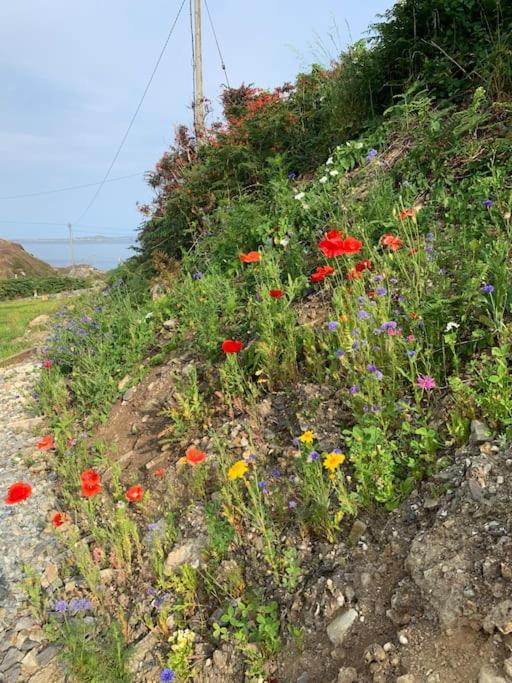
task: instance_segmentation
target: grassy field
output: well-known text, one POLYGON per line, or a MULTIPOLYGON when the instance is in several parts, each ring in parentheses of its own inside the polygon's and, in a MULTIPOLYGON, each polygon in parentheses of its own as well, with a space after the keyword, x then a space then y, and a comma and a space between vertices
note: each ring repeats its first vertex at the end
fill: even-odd
MULTIPOLYGON (((40 315, 53 313, 64 305, 64 300, 60 299, 58 300, 21 300, 4 302, 0 302, 0 360, 8 357, 31 346, 30 336, 21 339, 28 329, 29 322, 40 315)), ((35 331, 42 329, 35 327, 35 331)))

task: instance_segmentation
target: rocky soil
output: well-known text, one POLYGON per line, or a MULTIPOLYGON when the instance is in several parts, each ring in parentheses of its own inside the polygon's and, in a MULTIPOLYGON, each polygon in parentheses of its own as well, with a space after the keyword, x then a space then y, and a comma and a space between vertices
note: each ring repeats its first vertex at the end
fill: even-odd
POLYGON ((26 571, 33 570, 41 579, 42 586, 50 591, 59 587, 56 546, 49 521, 55 502, 51 493, 54 487, 55 475, 46 469, 45 454, 35 449, 36 435, 41 429, 41 419, 31 416, 30 405, 37 369, 33 362, 0 369, 0 479, 3 496, 0 505, 0 682, 12 683, 30 680, 34 683, 57 683, 63 679, 56 664, 56 648, 48 644, 23 587, 26 571), (10 507, 3 502, 4 494, 9 485, 17 481, 27 481, 33 487, 33 494, 27 501, 10 507))

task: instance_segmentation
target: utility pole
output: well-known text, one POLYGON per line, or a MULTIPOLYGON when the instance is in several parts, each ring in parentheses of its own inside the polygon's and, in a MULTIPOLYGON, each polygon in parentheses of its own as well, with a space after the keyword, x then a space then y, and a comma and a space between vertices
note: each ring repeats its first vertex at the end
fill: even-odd
POLYGON ((69 239, 70 253, 72 265, 75 266, 75 261, 74 244, 72 226, 72 224, 68 222, 69 239))
POLYGON ((203 90, 202 50, 202 30, 201 7, 201 0, 194 0, 194 106, 194 125, 196 141, 200 143, 204 141, 205 133, 205 104, 203 90))

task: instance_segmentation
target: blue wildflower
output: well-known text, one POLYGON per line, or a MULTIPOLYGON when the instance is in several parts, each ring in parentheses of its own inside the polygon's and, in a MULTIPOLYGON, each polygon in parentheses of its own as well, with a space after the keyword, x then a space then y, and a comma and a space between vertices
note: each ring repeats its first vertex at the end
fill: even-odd
POLYGON ((379 296, 385 296, 387 293, 387 289, 384 287, 378 287, 376 290, 376 294, 379 296))
POLYGON ((358 386, 356 385, 352 385, 350 388, 350 392, 353 394, 355 394, 359 393, 360 390, 358 386))
POLYGON ((328 325, 327 326, 329 331, 335 331, 339 328, 340 324, 338 321, 329 321, 328 325))
POLYGON ((316 461, 318 460, 320 456, 318 452, 314 451, 313 451, 309 454, 308 459, 311 461, 316 461))
POLYGON ((481 291, 486 294, 490 294, 494 291, 495 287, 491 284, 485 284, 481 287, 481 291))
POLYGON ((335 354, 337 358, 340 358, 344 356, 345 355, 345 351, 341 348, 340 348, 336 350, 335 354))
POLYGON ((489 208, 493 206, 494 202, 490 199, 485 199, 482 203, 484 207, 489 208))
POLYGON ((68 604, 66 600, 59 600, 55 603, 54 610, 54 611, 61 614, 66 612, 68 608, 68 604))
POLYGON ((357 315, 358 319, 362 320, 366 320, 370 318, 370 315, 366 310, 362 309, 358 311, 357 315))
POLYGON ((370 161, 374 159, 378 154, 377 150, 373 148, 369 150, 367 154, 367 160, 370 161))
POLYGON ((170 669, 168 668, 164 668, 161 673, 160 675, 160 679, 161 683, 171 683, 175 678, 174 672, 170 669))
POLYGON ((294 500, 290 500, 288 503, 288 507, 291 509, 295 509, 297 506, 297 502, 294 500))
POLYGON ((412 358, 416 355, 416 351, 414 350, 409 350, 408 352, 407 350, 407 355, 411 358, 412 358))

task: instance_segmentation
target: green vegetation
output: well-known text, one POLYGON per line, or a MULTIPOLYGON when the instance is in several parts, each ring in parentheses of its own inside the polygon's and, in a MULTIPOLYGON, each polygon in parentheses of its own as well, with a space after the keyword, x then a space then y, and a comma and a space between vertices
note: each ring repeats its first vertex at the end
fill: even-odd
POLYGON ((50 294, 82 289, 85 289, 91 286, 91 282, 84 278, 76 278, 68 277, 52 276, 50 277, 23 277, 0 280, 0 300, 14 299, 28 297, 32 297, 36 291, 38 295, 50 294))
POLYGON ((8 357, 18 352, 30 347, 30 337, 24 339, 20 339, 26 333, 28 324, 30 322, 40 315, 50 315, 62 307, 65 301, 61 300, 48 300, 30 299, 32 300, 0 302, 0 360, 8 357))
POLYGON ((301 631, 281 618, 280 607, 316 567, 319 544, 343 541, 360 511, 395 509, 417 483, 444 468, 467 439, 471 419, 484 420, 495 435, 511 438, 512 418, 509 372, 512 340, 511 183, 512 66, 509 46, 512 9, 493 0, 404 0, 379 24, 373 45, 356 44, 329 71, 318 67, 292 85, 269 93, 245 87, 224 92, 226 123, 211 130, 209 143, 197 148, 183 130, 178 146, 160 162, 152 182, 160 194, 141 235, 139 256, 116 274, 109 290, 88 298, 58 321, 47 352, 54 365, 44 370, 39 386, 40 404, 55 435, 54 463, 59 476, 63 504, 76 523, 59 529, 71 552, 70 571, 82 576, 99 613, 116 615, 118 604, 135 604, 129 623, 143 622, 161 639, 163 672, 174 671, 176 681, 194 680, 205 644, 230 643, 240 656, 248 681, 270 677, 284 637, 301 639, 301 631), (171 362, 174 391, 161 415, 168 425, 158 436, 171 445, 165 470, 156 475, 110 466, 115 445, 92 443, 80 434, 104 419, 128 383, 135 382, 156 362, 171 362), (190 563, 168 569, 167 554, 200 532, 203 543, 190 563), (151 272, 167 292, 154 302, 141 274, 151 272), (107 588, 100 582, 101 570, 116 569, 117 583, 107 588), (164 321, 172 333, 158 336, 164 321))

